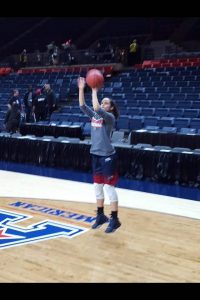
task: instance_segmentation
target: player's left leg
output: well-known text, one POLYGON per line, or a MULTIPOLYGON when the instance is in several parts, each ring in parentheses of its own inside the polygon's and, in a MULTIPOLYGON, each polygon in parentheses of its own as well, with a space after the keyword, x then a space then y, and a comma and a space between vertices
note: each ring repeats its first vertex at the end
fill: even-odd
POLYGON ((111 217, 109 221, 109 225, 105 231, 107 233, 115 232, 114 231, 121 226, 121 224, 118 218, 118 196, 116 190, 115 191, 115 186, 117 182, 119 177, 118 174, 118 158, 116 154, 115 154, 108 157, 105 157, 102 162, 102 170, 104 177, 104 188, 107 194, 110 201, 111 211, 111 217))

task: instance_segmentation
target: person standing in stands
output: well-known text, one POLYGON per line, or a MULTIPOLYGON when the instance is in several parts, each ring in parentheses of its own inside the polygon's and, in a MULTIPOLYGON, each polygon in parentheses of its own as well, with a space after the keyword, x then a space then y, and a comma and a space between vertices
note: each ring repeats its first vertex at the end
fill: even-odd
POLYGON ((132 66, 137 63, 138 48, 138 44, 136 39, 135 38, 131 44, 130 43, 129 50, 129 56, 128 63, 129 61, 129 66, 132 66))
POLYGON ((47 106, 46 97, 42 90, 41 89, 37 89, 35 93, 35 96, 33 100, 33 112, 35 115, 37 123, 38 121, 42 121, 46 120, 47 110, 47 106))
POLYGON ((21 100, 20 94, 18 89, 14 89, 13 92, 13 94, 9 101, 8 106, 8 110, 10 110, 15 103, 18 108, 20 112, 21 117, 20 120, 20 125, 23 122, 25 122, 26 117, 24 104, 22 98, 21 100))
POLYGON ((50 118, 52 113, 53 113, 54 110, 56 110, 56 97, 54 92, 51 88, 50 84, 46 84, 45 83, 44 88, 46 95, 46 101, 48 108, 48 117, 50 118))
POLYGON ((21 116, 18 104, 15 102, 14 101, 11 107, 7 112, 5 117, 5 121, 4 122, 6 130, 11 133, 16 133, 19 128, 21 119, 21 116))
POLYGON ((35 56, 36 66, 41 66, 42 65, 42 61, 41 54, 38 48, 35 53, 35 56))
POLYGON ((93 110, 86 105, 84 96, 85 78, 79 78, 78 82, 79 94, 79 101, 80 109, 91 118, 91 139, 92 145, 90 151, 92 155, 93 175, 95 192, 97 204, 97 215, 96 220, 92 227, 94 229, 98 228, 105 223, 109 222, 108 226, 105 231, 107 233, 113 232, 122 225, 121 224, 118 218, 118 196, 114 187, 118 180, 118 170, 117 156, 114 148, 111 143, 111 134, 115 124, 115 120, 119 115, 116 105, 110 98, 104 98, 100 105, 97 94, 98 90, 94 88, 92 90, 92 102, 93 110), (103 187, 108 195, 111 207, 111 216, 110 221, 104 213, 104 192, 103 187))
POLYGON ((33 104, 34 94, 32 86, 30 85, 28 88, 28 90, 24 97, 25 112, 26 114, 26 122, 30 123, 30 116, 31 118, 33 104))
POLYGON ((14 89, 13 92, 13 93, 10 99, 9 100, 8 104, 8 108, 11 109, 12 105, 16 103, 20 111, 24 110, 23 109, 23 102, 21 98, 20 99, 20 94, 18 89, 14 89))
POLYGON ((24 49, 20 55, 20 63, 21 67, 26 67, 27 65, 28 60, 27 53, 26 49, 24 49))

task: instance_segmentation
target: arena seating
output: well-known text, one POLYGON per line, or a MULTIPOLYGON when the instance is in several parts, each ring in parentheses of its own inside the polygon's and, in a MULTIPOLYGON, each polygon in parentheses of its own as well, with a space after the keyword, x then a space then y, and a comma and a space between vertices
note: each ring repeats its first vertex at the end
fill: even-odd
MULTIPOLYGON (((99 93, 99 98, 107 97, 111 97, 117 102, 121 114, 116 123, 116 130, 123 130, 127 133, 132 130, 146 128, 150 126, 157 126, 161 131, 165 127, 174 128, 175 131, 181 132, 182 128, 195 129, 197 133, 200 128, 200 74, 199 57, 194 61, 176 60, 177 66, 164 66, 162 65, 170 62, 162 62, 160 67, 152 67, 137 68, 119 73, 107 78, 104 86, 99 93), (182 66, 186 62, 191 62, 190 66, 182 66)), ((36 88, 43 85, 47 82, 51 84, 58 98, 61 99, 71 96, 71 102, 67 105, 61 107, 60 111, 53 113, 50 121, 59 124, 65 122, 69 122, 81 125, 87 134, 89 133, 89 118, 79 110, 78 101, 77 79, 80 74, 85 75, 87 69, 82 69, 78 67, 64 70, 52 69, 51 71, 42 69, 32 70, 25 70, 5 76, 0 77, 0 122, 2 123, 7 108, 6 106, 10 93, 13 88, 19 88, 22 96, 30 83, 36 88)), ((90 105, 91 91, 86 91, 86 99, 90 105)), ((112 71, 110 68, 107 72, 112 71)))

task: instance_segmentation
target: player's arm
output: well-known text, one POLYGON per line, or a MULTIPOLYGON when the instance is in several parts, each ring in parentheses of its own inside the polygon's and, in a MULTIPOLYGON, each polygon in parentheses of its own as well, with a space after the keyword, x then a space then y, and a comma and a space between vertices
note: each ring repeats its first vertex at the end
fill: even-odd
POLYGON ((94 88, 92 88, 92 102, 93 108, 95 112, 99 111, 100 107, 99 100, 98 102, 98 97, 97 95, 98 89, 94 88))
POLYGON ((98 115, 102 117, 107 123, 114 123, 115 119, 112 113, 107 112, 103 109, 102 109, 100 104, 99 103, 97 94, 98 90, 99 89, 93 88, 92 91, 92 102, 94 111, 98 113, 98 115))
POLYGON ((113 114, 104 110, 103 108, 99 107, 99 110, 97 112, 98 115, 102 117, 105 121, 107 123, 114 124, 115 122, 115 118, 113 114))
POLYGON ((85 78, 81 77, 78 80, 79 96, 79 105, 81 110, 87 115, 91 118, 93 117, 95 113, 94 112, 91 108, 87 106, 85 102, 84 89, 86 84, 85 82, 85 78))
POLYGON ((86 85, 85 80, 85 78, 81 77, 78 79, 79 96, 79 105, 81 106, 85 105, 85 100, 84 93, 85 83, 86 85))

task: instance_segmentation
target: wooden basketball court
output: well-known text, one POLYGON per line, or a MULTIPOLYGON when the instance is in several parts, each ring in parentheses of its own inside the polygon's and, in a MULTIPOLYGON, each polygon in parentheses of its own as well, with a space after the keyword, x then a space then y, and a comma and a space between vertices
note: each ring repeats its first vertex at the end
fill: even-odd
MULTIPOLYGON (((22 207, 15 207, 10 204, 19 201, 30 204, 82 214, 95 217, 95 205, 77 202, 15 198, 0 198, 0 209, 11 212, 20 213, 33 216, 29 219, 16 224, 25 227, 47 219, 52 221, 81 226, 89 230, 73 238, 58 237, 25 245, 20 245, 8 248, 0 249, 1 263, 0 282, 200 282, 200 225, 199 220, 153 212, 128 208, 120 208, 120 219, 123 225, 114 233, 105 235, 104 231, 107 225, 103 225, 100 229, 94 230, 90 229, 91 225, 79 219, 67 219, 60 216, 49 215, 41 211, 28 210, 22 207)), ((106 213, 109 214, 109 207, 106 207, 106 213)))

